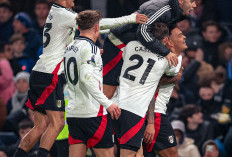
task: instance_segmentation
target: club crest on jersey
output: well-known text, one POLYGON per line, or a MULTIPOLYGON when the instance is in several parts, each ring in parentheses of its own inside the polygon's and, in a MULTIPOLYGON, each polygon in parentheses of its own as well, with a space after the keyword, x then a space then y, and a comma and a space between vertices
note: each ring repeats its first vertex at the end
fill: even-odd
POLYGON ((171 144, 174 143, 174 139, 173 136, 169 136, 169 138, 168 139, 171 144))
POLYGON ((57 107, 60 108, 61 108, 62 104, 62 101, 61 100, 57 100, 57 107))

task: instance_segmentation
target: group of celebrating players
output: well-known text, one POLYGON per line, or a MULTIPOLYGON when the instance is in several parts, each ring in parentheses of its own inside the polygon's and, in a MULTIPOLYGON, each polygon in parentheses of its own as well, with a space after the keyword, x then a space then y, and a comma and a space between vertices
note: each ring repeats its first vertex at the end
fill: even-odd
POLYGON ((67 82, 69 97, 67 112, 67 122, 69 130, 69 157, 86 156, 86 148, 92 148, 97 157, 110 157, 115 156, 115 144, 118 150, 117 155, 123 157, 133 157, 142 152, 142 145, 145 152, 159 152, 160 156, 171 157, 178 157, 176 147, 176 141, 173 130, 165 115, 166 111, 166 105, 170 98, 173 88, 182 75, 182 58, 180 54, 186 49, 185 37, 175 24, 189 15, 196 5, 194 0, 151 0, 141 5, 138 11, 130 15, 117 18, 102 18, 100 11, 87 10, 77 14, 70 9, 74 6, 73 0, 54 0, 45 25, 43 40, 43 52, 32 71, 30 78, 30 83, 29 97, 26 105, 33 110, 35 115, 34 126, 26 136, 22 139, 14 157, 26 157, 31 148, 40 140, 40 145, 37 157, 47 157, 54 142, 65 124, 64 115, 65 107, 63 94, 64 76, 67 82), (104 42, 103 52, 95 45, 100 33, 110 33, 104 42), (81 34, 73 39, 73 33, 77 27, 81 34))

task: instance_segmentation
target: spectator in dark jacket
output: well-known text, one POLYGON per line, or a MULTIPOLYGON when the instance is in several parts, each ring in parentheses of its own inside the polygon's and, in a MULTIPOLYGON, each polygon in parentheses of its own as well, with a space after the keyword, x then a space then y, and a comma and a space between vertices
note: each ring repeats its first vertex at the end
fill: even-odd
MULTIPOLYGON (((5 149, 9 157, 12 157, 14 154, 14 152, 17 148, 19 144, 21 139, 32 129, 34 125, 32 121, 26 118, 26 119, 21 120, 18 125, 18 131, 19 139, 16 143, 6 147, 5 149)), ((29 157, 33 156, 33 157, 37 154, 38 148, 39 147, 38 143, 37 143, 28 154, 29 157)))
POLYGON ((18 64, 18 63, 14 57, 14 53, 13 53, 11 44, 10 43, 6 43, 4 47, 4 53, 6 57, 6 58, 10 63, 11 67, 13 71, 13 75, 16 76, 17 73, 21 71, 22 71, 22 66, 18 64))
POLYGON ((203 144, 206 140, 214 138, 213 129, 211 125, 208 121, 204 121, 203 118, 202 112, 200 107, 195 105, 186 105, 181 109, 180 114, 180 120, 182 120, 185 124, 186 133, 187 137, 189 137, 195 140, 195 144, 197 145, 199 150, 201 150, 203 144))
POLYGON ((26 45, 24 37, 21 34, 17 33, 19 34, 14 34, 11 38, 10 43, 11 41, 12 49, 14 54, 14 58, 17 62, 20 66, 21 65, 23 71, 29 72, 30 73, 34 65, 34 59, 33 59, 28 56, 29 55, 25 53, 25 49, 26 45))
POLYGON ((50 4, 45 0, 38 0, 35 5, 35 10, 36 18, 33 20, 32 25, 34 29, 38 31, 41 36, 43 36, 43 29, 45 25, 46 21, 46 19, 48 15, 50 8, 50 4))
POLYGON ((42 44, 42 39, 38 32, 34 30, 31 27, 31 23, 32 25, 31 19, 28 14, 21 12, 15 15, 13 25, 15 34, 16 33, 20 33, 24 36, 26 43, 26 45, 25 50, 24 50, 28 57, 30 57, 34 59, 36 59, 36 54, 39 48, 42 44))
POLYGON ((0 42, 5 42, 9 41, 10 37, 13 33, 13 25, 12 27, 13 19, 13 12, 10 4, 7 0, 6 2, 0 2, 0 42))
POLYGON ((207 21, 203 23, 202 28, 202 34, 204 39, 202 47, 202 49, 204 53, 204 60, 209 63, 215 68, 219 65, 218 54, 218 46, 223 42, 222 35, 222 29, 219 23, 212 21, 207 21))
POLYGON ((218 48, 219 56, 219 64, 226 68, 227 68, 228 64, 227 64, 232 58, 232 42, 225 42, 221 44, 220 44, 218 48))

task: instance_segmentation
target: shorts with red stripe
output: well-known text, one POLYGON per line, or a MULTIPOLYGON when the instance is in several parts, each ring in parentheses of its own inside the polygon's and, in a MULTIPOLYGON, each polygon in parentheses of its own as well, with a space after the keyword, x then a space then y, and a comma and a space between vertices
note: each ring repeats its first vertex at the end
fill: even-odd
POLYGON ((119 144, 119 148, 122 149, 126 149, 131 150, 136 152, 140 149, 143 139, 145 128, 145 116, 144 118, 137 115, 131 112, 121 109, 121 114, 118 120, 114 120, 113 123, 114 130, 119 144))
POLYGON ((154 138, 151 144, 147 145, 145 143, 145 151, 150 152, 160 151, 166 149, 173 147, 177 146, 176 139, 174 132, 174 131, 168 119, 165 114, 157 113, 155 113, 155 124, 154 122, 155 129, 155 133, 154 138))
POLYGON ((30 88, 28 94, 28 100, 26 104, 30 109, 35 110, 41 113, 46 114, 46 110, 55 111, 60 111, 64 112, 65 110, 65 104, 64 100, 63 87, 65 82, 65 78, 64 75, 60 75, 44 73, 35 71, 32 71, 29 81, 29 86, 30 88))
POLYGON ((112 121, 109 115, 104 115, 99 117, 83 118, 74 118, 69 117, 68 116, 67 121, 69 132, 69 136, 68 140, 70 145, 82 143, 86 144, 87 148, 112 148, 114 144, 113 143, 113 136, 112 121))
POLYGON ((103 65, 103 83, 107 85, 118 86, 119 84, 119 77, 120 75, 123 62, 122 55, 122 51, 110 41, 108 37, 107 37, 104 42, 103 51, 104 49, 104 51, 101 57, 102 57, 103 65))

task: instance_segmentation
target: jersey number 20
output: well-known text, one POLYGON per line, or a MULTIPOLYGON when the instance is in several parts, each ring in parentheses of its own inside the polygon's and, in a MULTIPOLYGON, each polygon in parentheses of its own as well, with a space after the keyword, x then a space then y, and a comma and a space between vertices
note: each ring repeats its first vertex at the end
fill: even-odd
MULTIPOLYGON (((136 54, 132 55, 129 59, 130 61, 137 60, 138 60, 138 63, 137 64, 127 68, 125 71, 124 75, 123 76, 123 77, 132 81, 134 81, 136 77, 132 75, 128 74, 129 71, 137 69, 142 65, 144 61, 142 57, 139 55, 136 54)), ((150 58, 148 60, 147 59, 148 65, 139 82, 139 83, 143 85, 145 82, 148 76, 156 61, 150 58)))

